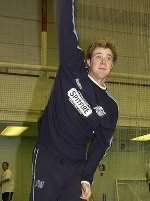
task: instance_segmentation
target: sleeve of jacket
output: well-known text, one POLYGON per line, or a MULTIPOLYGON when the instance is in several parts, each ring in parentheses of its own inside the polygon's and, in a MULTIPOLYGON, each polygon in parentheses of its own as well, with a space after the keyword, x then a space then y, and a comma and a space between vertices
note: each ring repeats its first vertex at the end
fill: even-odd
POLYGON ((88 182, 92 183, 94 175, 94 174, 99 163, 106 152, 110 147, 112 142, 113 137, 113 133, 116 127, 117 122, 118 118, 118 109, 117 105, 116 105, 113 111, 109 114, 109 118, 102 118, 100 121, 100 123, 94 132, 93 140, 90 145, 87 154, 87 158, 85 166, 82 177, 82 180, 88 181, 88 182))
POLYGON ((57 4, 56 8, 57 8, 58 26, 58 30, 59 48, 59 54, 60 66, 64 66, 68 68, 74 68, 74 66, 80 67, 83 65, 84 57, 83 51, 81 49, 78 45, 78 38, 75 27, 74 7, 74 0, 57 0, 57 4))
POLYGON ((106 128, 100 128, 95 131, 93 140, 89 147, 87 155, 87 158, 84 170, 82 177, 82 181, 83 180, 87 181, 92 184, 94 174, 99 163, 102 158, 111 145, 113 132, 114 130, 106 128))

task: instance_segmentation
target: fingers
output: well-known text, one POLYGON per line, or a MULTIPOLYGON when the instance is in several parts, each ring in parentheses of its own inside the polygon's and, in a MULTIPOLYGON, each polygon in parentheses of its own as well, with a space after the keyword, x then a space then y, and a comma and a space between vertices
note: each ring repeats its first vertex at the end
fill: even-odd
POLYGON ((83 183, 82 183, 81 187, 82 193, 80 197, 81 199, 88 200, 90 198, 91 194, 91 188, 89 184, 83 183))

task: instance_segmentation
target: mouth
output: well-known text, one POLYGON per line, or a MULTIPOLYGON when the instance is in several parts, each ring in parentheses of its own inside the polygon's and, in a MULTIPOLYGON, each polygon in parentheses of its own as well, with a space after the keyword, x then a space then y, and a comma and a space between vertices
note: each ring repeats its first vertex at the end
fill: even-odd
POLYGON ((104 64, 100 64, 98 67, 98 69, 106 70, 106 67, 108 67, 104 64))
POLYGON ((104 67, 99 67, 98 70, 102 70, 105 71, 107 69, 104 67))

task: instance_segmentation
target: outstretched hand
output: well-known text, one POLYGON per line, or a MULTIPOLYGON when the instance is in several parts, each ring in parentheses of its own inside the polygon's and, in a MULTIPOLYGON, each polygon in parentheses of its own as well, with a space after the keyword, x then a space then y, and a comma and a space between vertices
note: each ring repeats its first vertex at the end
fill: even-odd
POLYGON ((88 200, 90 198, 91 194, 91 188, 90 184, 86 183, 83 182, 81 185, 81 193, 82 191, 80 198, 84 200, 88 200))

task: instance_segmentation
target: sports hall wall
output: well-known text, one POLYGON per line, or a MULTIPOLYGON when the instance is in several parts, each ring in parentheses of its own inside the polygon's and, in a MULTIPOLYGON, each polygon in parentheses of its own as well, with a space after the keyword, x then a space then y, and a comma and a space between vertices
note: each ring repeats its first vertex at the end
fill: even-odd
MULTIPOLYGON (((142 143, 129 141, 132 137, 143 133, 145 134, 150 131, 150 95, 149 91, 150 85, 150 21, 150 4, 149 0, 128 0, 124 1, 120 0, 77 0, 77 28, 79 33, 81 46, 86 49, 90 41, 100 38, 107 38, 112 40, 116 44, 118 51, 118 61, 108 82, 108 88, 119 103, 120 114, 116 132, 115 132, 113 145, 109 152, 104 158, 102 163, 106 166, 102 176, 101 166, 98 167, 93 186, 93 195, 92 199, 95 201, 118 201, 118 194, 121 201, 125 199, 129 201, 137 201, 137 199, 148 201, 148 187, 145 178, 145 174, 149 165, 149 156, 150 150, 149 143, 142 143)), ((35 128, 26 135, 19 137, 0 137, 0 163, 4 160, 8 160, 14 173, 16 184, 14 197, 14 201, 27 201, 29 196, 31 180, 31 169, 32 150, 36 141, 37 130, 36 129, 36 123, 46 104, 53 84, 55 73, 48 70, 42 69, 41 58, 41 0, 0 0, 0 25, 1 23, 0 35, 0 127, 7 124, 25 123, 30 125, 35 128)), ((47 66, 54 68, 56 72, 58 68, 58 47, 56 29, 54 14, 54 5, 52 0, 48 0, 48 33, 47 66)))

